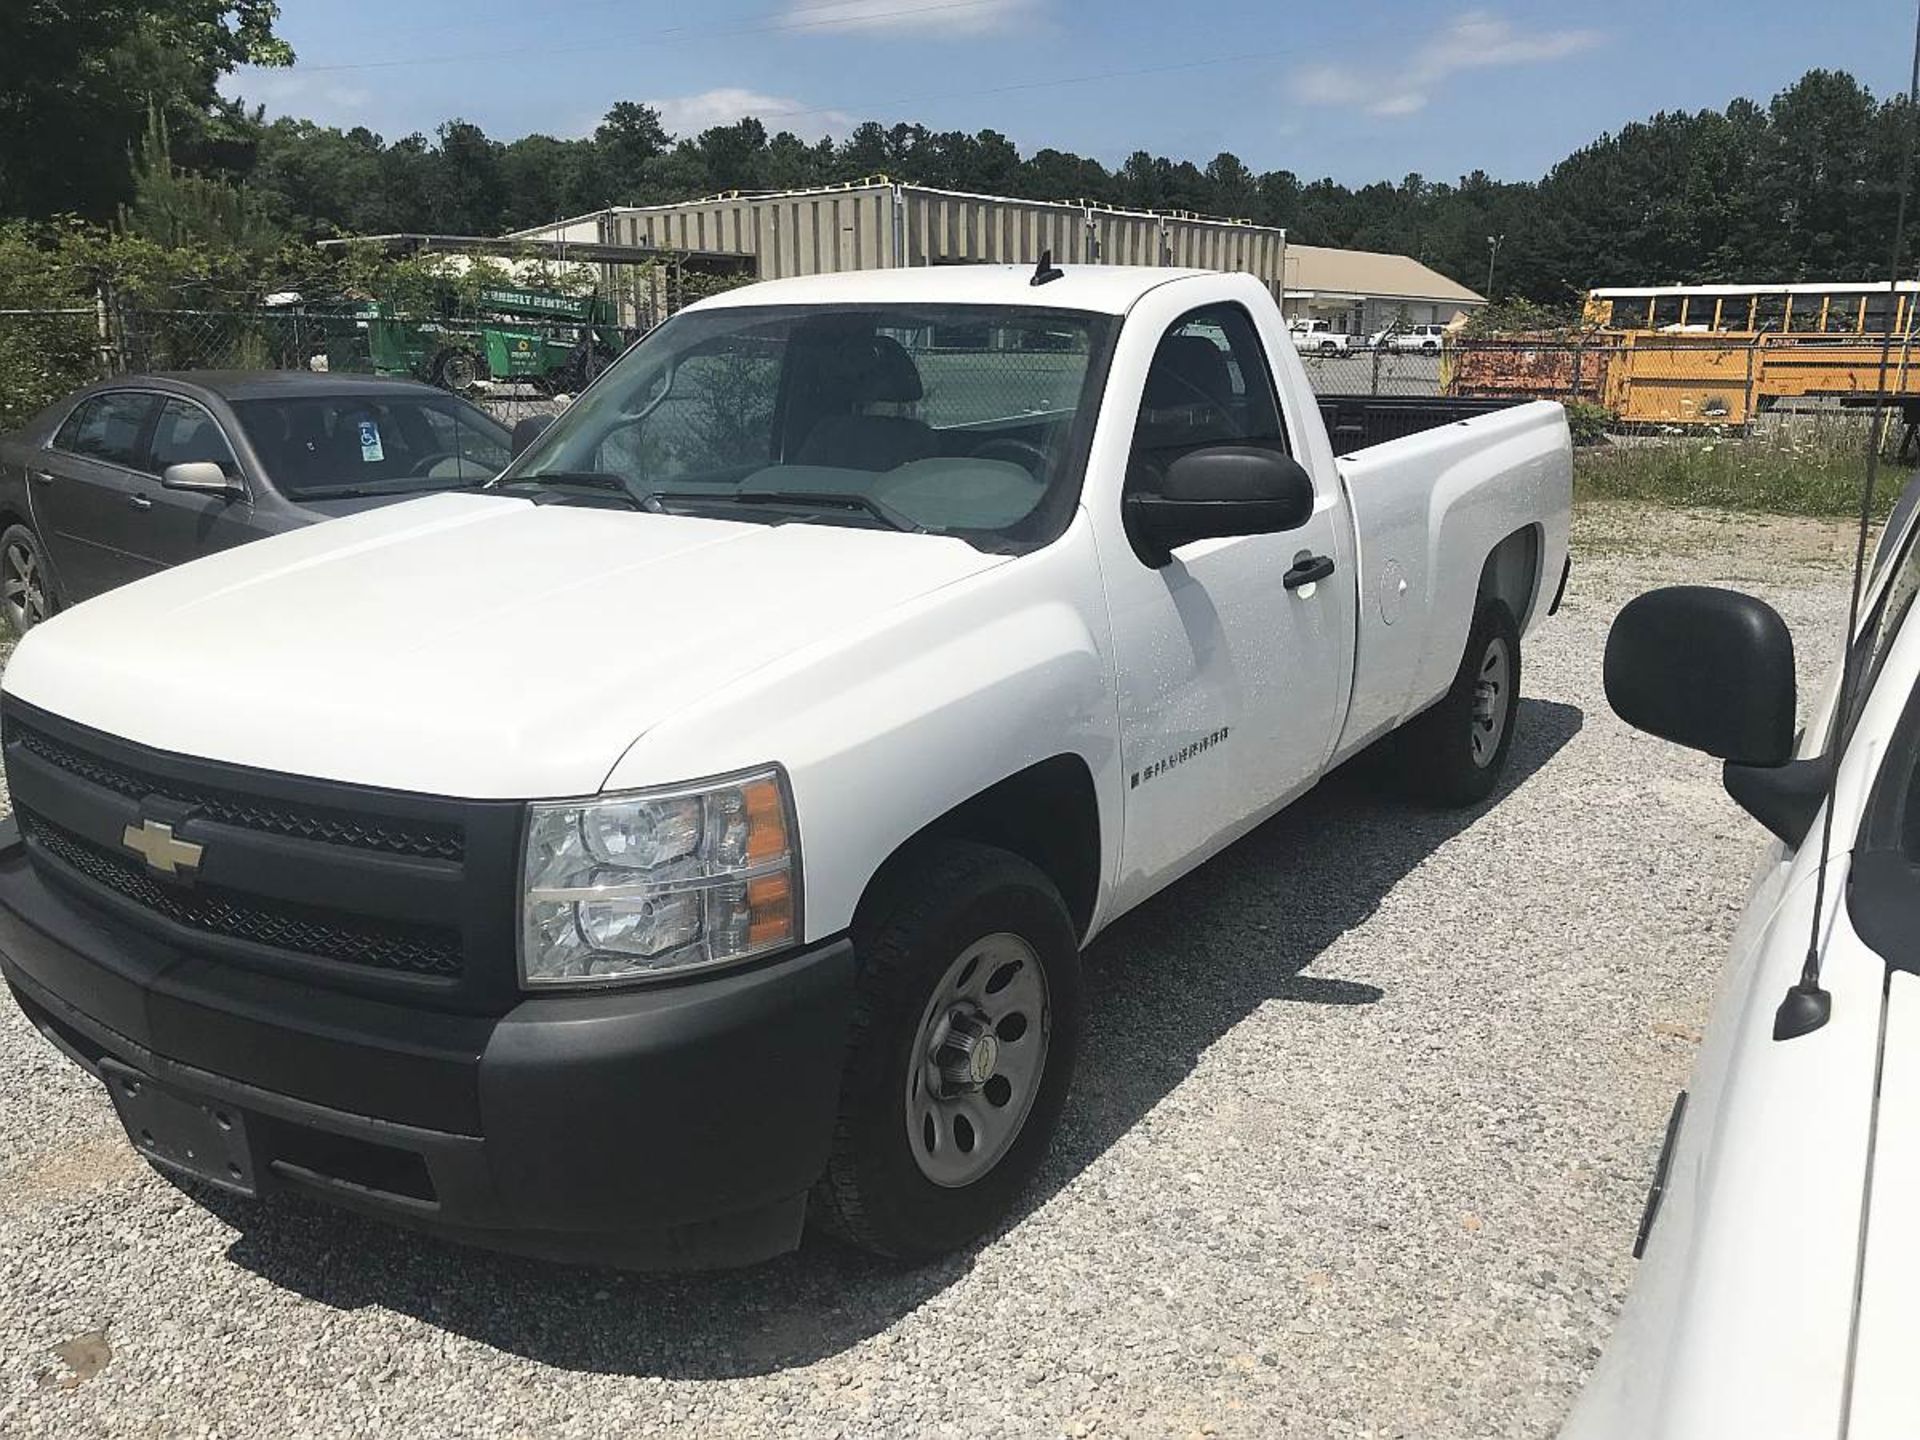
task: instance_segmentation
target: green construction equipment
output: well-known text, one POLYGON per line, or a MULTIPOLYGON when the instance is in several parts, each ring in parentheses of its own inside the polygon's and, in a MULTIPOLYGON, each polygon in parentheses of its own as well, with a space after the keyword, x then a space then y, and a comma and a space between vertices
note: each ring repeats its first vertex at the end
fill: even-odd
POLYGON ((579 389, 619 356, 628 342, 611 305, 596 294, 577 296, 524 288, 497 286, 481 289, 472 306, 456 305, 449 295, 440 315, 430 319, 398 316, 382 303, 354 307, 363 329, 329 347, 329 368, 414 376, 455 391, 470 391, 485 381, 529 384, 548 393, 579 389))

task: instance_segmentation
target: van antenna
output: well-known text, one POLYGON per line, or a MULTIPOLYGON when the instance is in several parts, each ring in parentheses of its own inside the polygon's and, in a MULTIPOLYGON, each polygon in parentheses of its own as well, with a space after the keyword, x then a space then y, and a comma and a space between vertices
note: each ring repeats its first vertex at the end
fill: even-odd
MULTIPOLYGON (((1849 722, 1861 677, 1857 634, 1868 539, 1887 405, 1887 383, 1894 329, 1890 324, 1882 333, 1865 481, 1862 489, 1846 632, 1843 638, 1841 685, 1826 743, 1834 751, 1828 773, 1808 947, 1799 979, 1790 986, 1776 1010, 1772 1034, 1776 1041, 1790 1040, 1823 1027, 1831 1017, 1831 993, 1821 986, 1821 930, 1840 760, 1841 728, 1849 722)), ((1901 172, 1890 266, 1889 295, 1898 296, 1915 150, 1916 107, 1920 107, 1920 10, 1917 6, 1914 47, 1903 138, 1901 172)))
POLYGON ((1029 283, 1036 288, 1063 277, 1065 272, 1052 264, 1052 252, 1049 248, 1043 250, 1029 283))

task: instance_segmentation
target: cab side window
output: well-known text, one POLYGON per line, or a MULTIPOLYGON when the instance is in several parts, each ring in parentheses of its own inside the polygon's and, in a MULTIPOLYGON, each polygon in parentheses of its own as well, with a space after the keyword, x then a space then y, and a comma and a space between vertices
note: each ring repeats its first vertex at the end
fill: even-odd
POLYGON ((1157 492, 1168 464, 1190 451, 1210 445, 1251 445, 1291 453, 1265 354, 1250 317, 1237 304, 1206 306, 1179 319, 1162 338, 1150 365, 1137 422, 1127 481, 1130 493, 1157 492))
POLYGON ((163 474, 170 465, 198 462, 217 463, 229 478, 238 478, 239 469, 231 448, 220 426, 207 411, 188 401, 169 399, 162 402, 154 427, 150 450, 150 461, 144 468, 157 475, 163 474))

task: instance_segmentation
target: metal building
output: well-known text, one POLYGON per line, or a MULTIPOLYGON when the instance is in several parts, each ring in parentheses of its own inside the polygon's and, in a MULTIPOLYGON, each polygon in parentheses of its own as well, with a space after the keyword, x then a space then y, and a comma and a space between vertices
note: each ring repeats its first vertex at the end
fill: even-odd
POLYGON ((1283 229, 1180 213, 1131 211, 1085 202, 1060 203, 942 191, 875 178, 845 186, 776 193, 734 192, 702 200, 643 207, 619 207, 519 232, 517 237, 677 251, 752 255, 761 279, 905 266, 974 263, 1034 263, 1048 250, 1057 263, 1141 264, 1243 271, 1259 276, 1291 316, 1330 320, 1335 330, 1361 331, 1393 322, 1445 321, 1484 302, 1482 297, 1407 257, 1289 245, 1283 229))

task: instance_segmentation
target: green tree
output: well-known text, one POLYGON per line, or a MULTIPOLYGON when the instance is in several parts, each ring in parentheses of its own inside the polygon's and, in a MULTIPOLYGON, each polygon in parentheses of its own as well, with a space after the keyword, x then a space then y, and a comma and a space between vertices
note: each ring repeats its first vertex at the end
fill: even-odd
POLYGON ((150 108, 148 126, 136 158, 134 197, 119 209, 119 229, 170 249, 197 245, 213 251, 258 255, 277 249, 285 238, 253 193, 222 178, 195 174, 174 165, 166 117, 157 103, 150 108))
POLYGON ((159 107, 187 164, 243 165, 249 160, 252 117, 217 93, 217 80, 241 64, 291 64, 292 52, 271 33, 278 6, 267 0, 9 0, 0 17, 0 215, 47 216, 68 211, 105 221, 133 194, 133 158, 150 108, 159 107))

